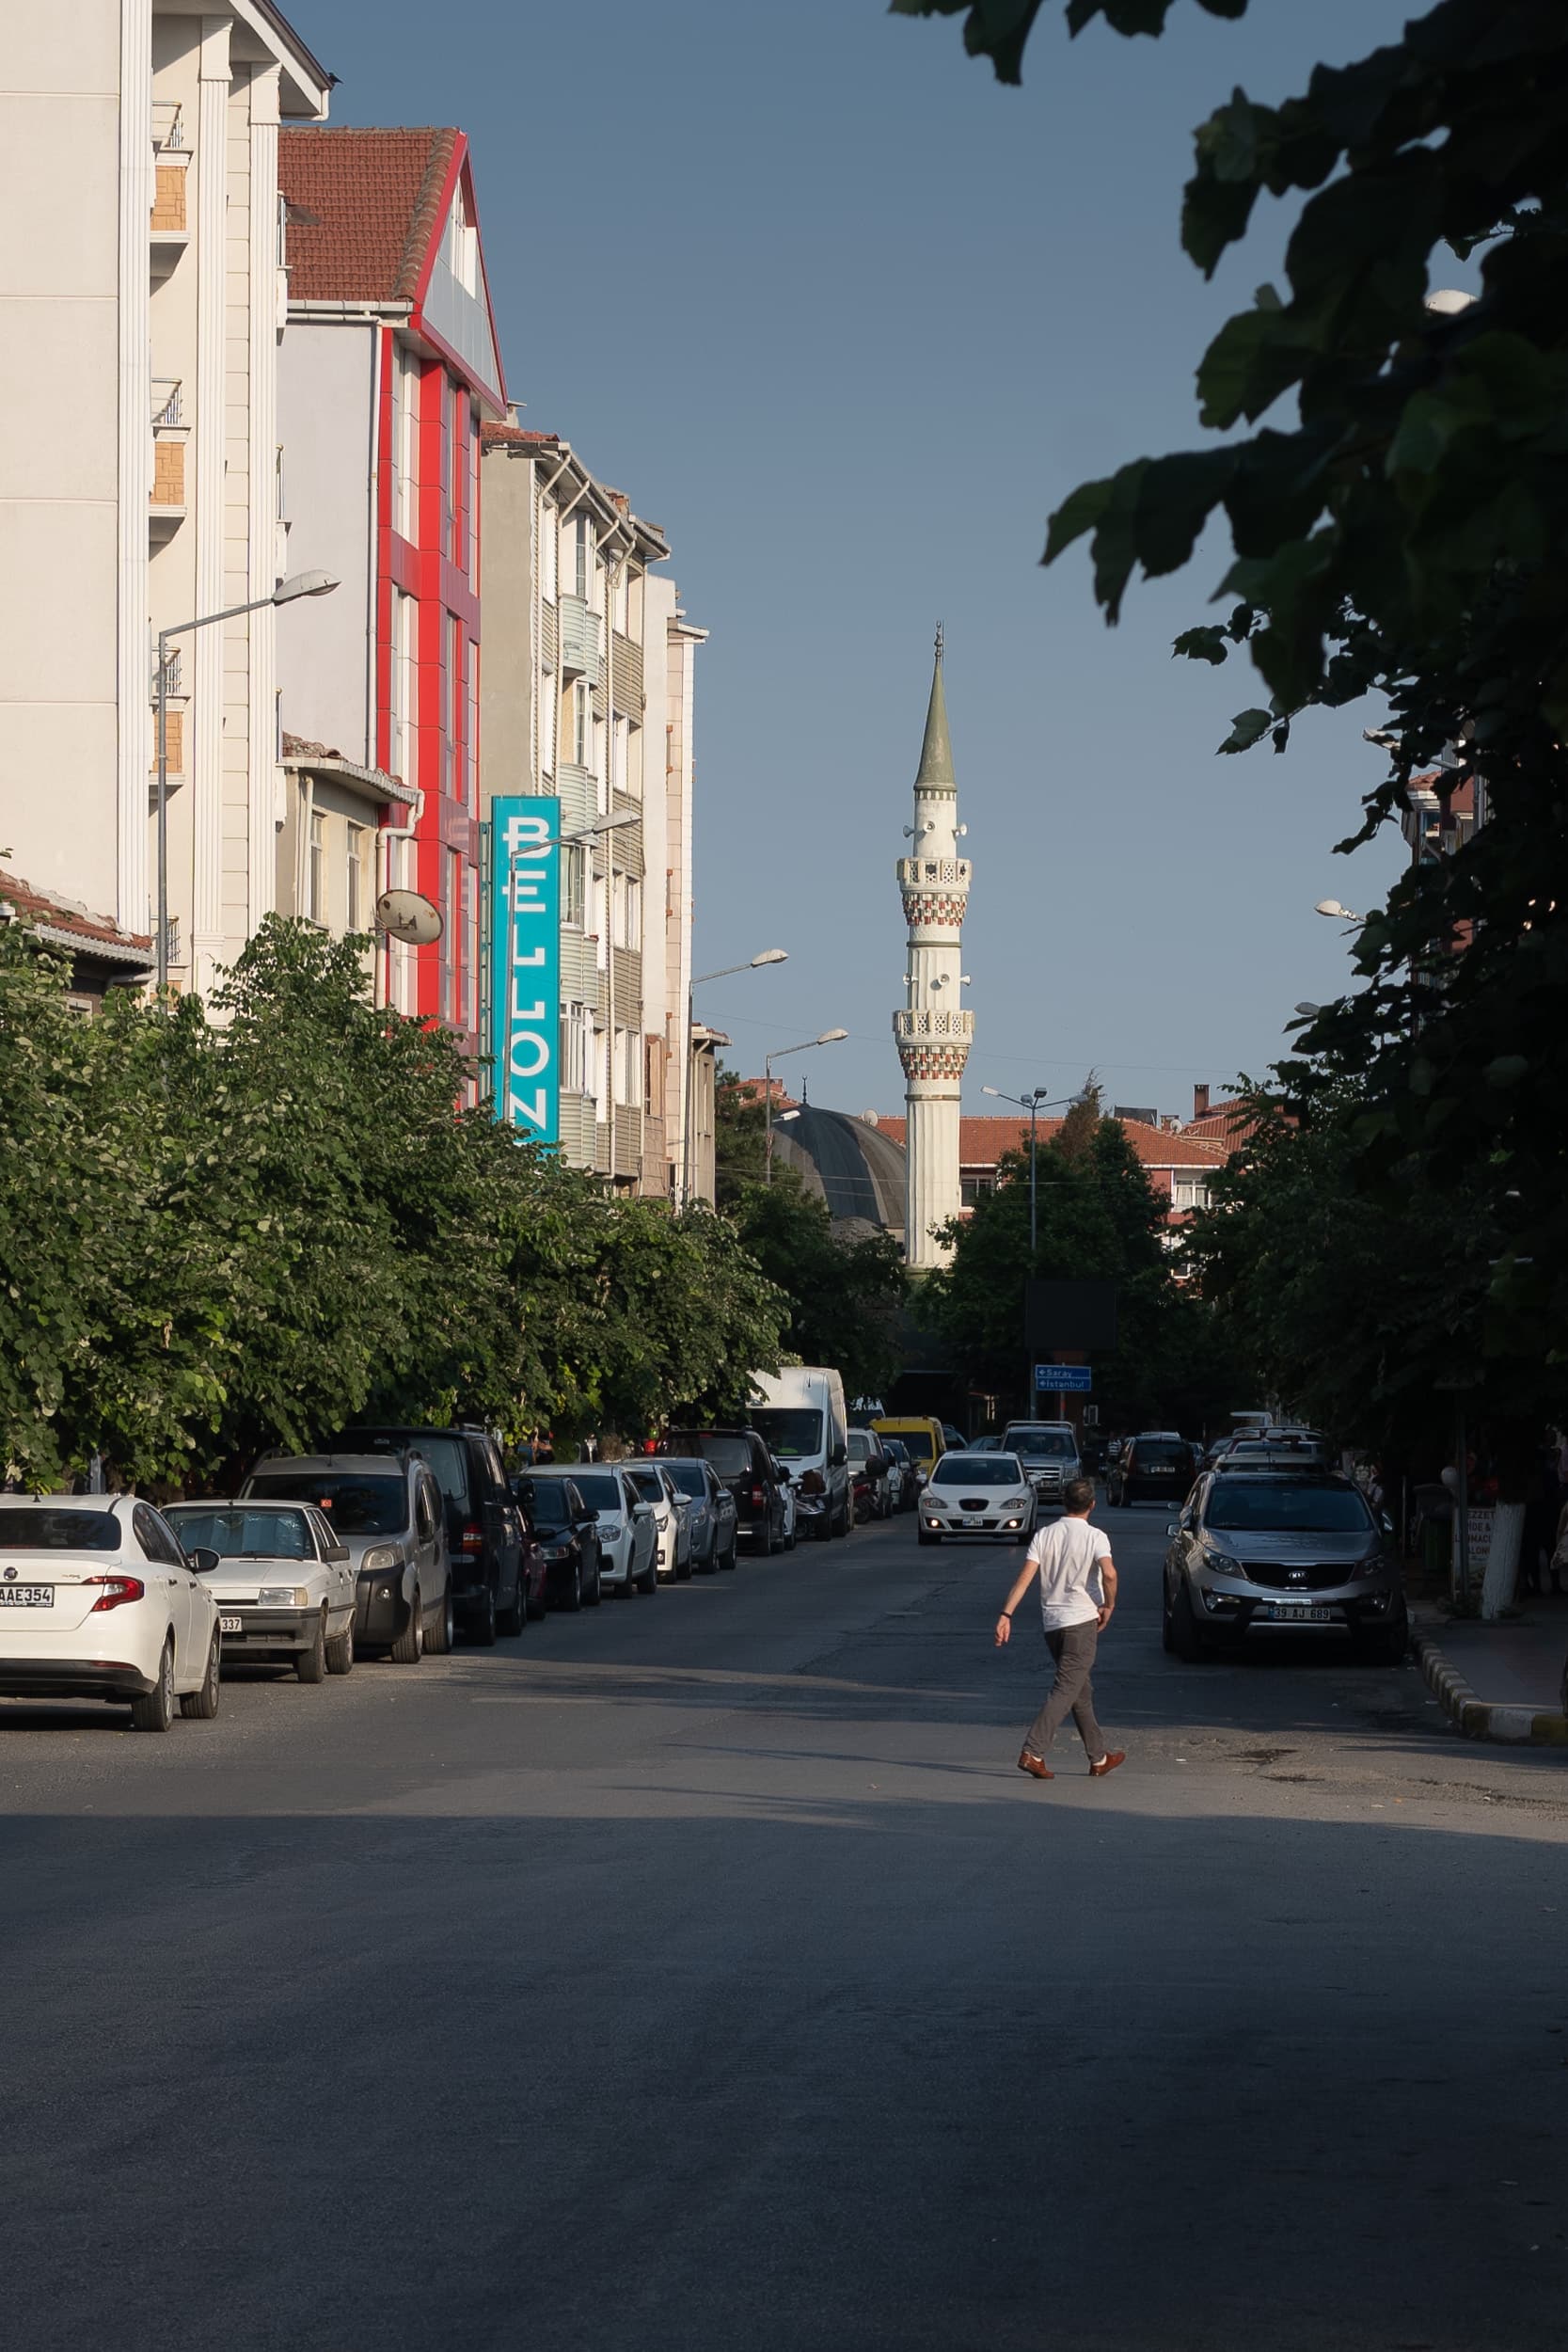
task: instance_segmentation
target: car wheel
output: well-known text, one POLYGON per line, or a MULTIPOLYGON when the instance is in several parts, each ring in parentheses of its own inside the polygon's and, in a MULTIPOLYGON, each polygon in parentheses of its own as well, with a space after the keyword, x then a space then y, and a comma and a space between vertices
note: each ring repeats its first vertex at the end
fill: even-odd
POLYGON ((425 1645, 428 1652, 434 1655, 449 1655, 454 1646, 455 1633, 455 1607, 449 1580, 445 1593, 442 1608, 434 1638, 427 1636, 425 1645))
POLYGON ((198 1691, 182 1696, 180 1702, 181 1714, 188 1719, 211 1720, 216 1716, 219 1708, 221 1665, 221 1634, 214 1629, 209 1652, 206 1670, 202 1683, 198 1691))
POLYGON ((344 1676, 352 1671, 355 1661, 354 1631, 352 1619, 341 1634, 329 1640, 326 1645, 326 1661, 329 1673, 335 1676, 344 1676))
POLYGON ((602 1601, 603 1594, 601 1567, 596 1561, 591 1584, 585 1591, 585 1606, 592 1608, 598 1607, 602 1601))
POLYGON ((173 1643, 171 1636, 164 1649, 154 1688, 150 1693, 133 1699, 131 1705, 132 1728, 142 1731, 167 1732, 175 1711, 173 1643))
POLYGON ((650 1555, 648 1566, 637 1582, 637 1590, 645 1595, 650 1595, 657 1591, 657 1553, 650 1555))
POLYGON ((575 1613, 581 1611, 584 1601, 581 1562, 580 1558, 574 1563, 571 1583, 560 1605, 567 1612, 575 1613))
POLYGON ((392 1645, 389 1655, 394 1663, 418 1663, 422 1657, 424 1648, 424 1628, 422 1597, 417 1586, 413 1595, 406 1623, 392 1645))
POLYGON ((786 1552, 793 1552, 797 1546, 798 1540, 797 1529, 792 1522, 784 1538, 784 1549, 786 1552))
POLYGON ((721 1570, 733 1572, 737 1567, 738 1549, 738 1538, 737 1532, 732 1534, 727 1551, 721 1559, 719 1565, 721 1570))
POLYGON ((486 1586, 477 1602, 471 1605, 467 1627, 467 1637, 476 1646, 486 1647, 494 1645, 498 1635, 498 1614, 494 1591, 486 1586))
POLYGON ((1176 1649, 1171 1603, 1169 1592, 1163 1580, 1162 1594, 1162 1646, 1166 1654, 1174 1654, 1176 1649))
POLYGON ((757 1556, 767 1558, 771 1556, 774 1549, 771 1518, 766 1515, 756 1529, 754 1547, 757 1556))
POLYGON ((314 1685, 323 1683, 326 1674, 325 1617, 324 1613, 317 1617, 309 1647, 295 1655, 295 1668, 297 1678, 301 1683, 314 1685))
POLYGON ((1202 1662, 1209 1655, 1209 1645, 1196 1617, 1186 1579, 1182 1577, 1179 1582, 1172 1612, 1172 1645, 1177 1655, 1186 1663, 1202 1662))
POLYGON ((529 1596, 526 1602, 526 1613, 528 1619, 534 1621, 543 1620, 547 1613, 547 1600, 542 1592, 539 1597, 529 1596))
POLYGON ((694 1571, 689 1544, 686 1559, 684 1565, 680 1561, 678 1550, 674 1573, 675 1581, 689 1581, 694 1571))
POLYGON ((497 1611, 497 1627, 501 1636, 509 1639, 520 1636, 524 1630, 528 1613, 523 1568, 519 1561, 515 1597, 512 1606, 497 1611))

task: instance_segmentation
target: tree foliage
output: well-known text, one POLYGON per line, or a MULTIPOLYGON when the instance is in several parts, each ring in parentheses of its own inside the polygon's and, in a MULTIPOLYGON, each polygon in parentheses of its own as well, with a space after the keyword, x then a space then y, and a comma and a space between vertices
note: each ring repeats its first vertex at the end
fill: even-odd
POLYGON ((838 1367, 848 1397, 879 1394, 890 1385, 900 1365, 898 1321, 907 1281, 898 1245, 884 1232, 850 1238, 835 1233, 826 1203, 806 1192, 796 1170, 780 1165, 771 1184, 744 1187, 732 1211, 743 1245, 788 1300, 788 1320, 782 1345, 798 1361, 838 1367))
POLYGON ((613 1199, 591 1177, 519 1142, 483 1109, 461 1109, 469 1073, 450 1033, 372 1007, 355 946, 269 918, 218 991, 213 1022, 194 998, 160 1009, 121 995, 87 1023, 66 1003, 67 969, 17 923, 0 931, 0 1136, 8 1171, 0 1211, 0 1459, 30 1482, 53 1484, 102 1454, 131 1483, 190 1484, 272 1443, 296 1448, 356 1417, 480 1418, 500 1428, 613 1426, 641 1435, 669 1410, 735 1408, 753 1370, 775 1363, 786 1307, 728 1222, 702 1209, 675 1217, 662 1201, 613 1199))
MULTIPOLYGON (((1561 1019, 1568 946, 1568 15, 1559 0, 1442 0, 1392 42, 1344 67, 1318 66, 1302 95, 1267 106, 1237 89, 1200 128, 1181 216, 1184 249, 1206 276, 1247 230, 1259 196, 1307 196, 1287 248, 1285 289, 1267 286, 1214 337, 1197 373, 1200 421, 1231 437, 1199 450, 1137 460, 1073 492, 1050 520, 1046 561, 1088 535, 1097 599, 1114 621, 1133 571, 1164 575, 1186 564, 1209 518, 1224 514, 1234 557, 1213 592, 1229 612, 1178 640, 1178 651, 1214 663, 1244 655, 1261 675, 1268 702, 1241 711, 1222 751, 1285 745, 1297 712, 1378 694, 1389 707, 1390 773, 1367 798, 1359 839, 1409 811, 1411 778, 1434 771, 1443 794, 1469 779, 1488 816, 1450 857, 1417 859, 1359 934, 1357 990, 1312 1021, 1283 1080, 1322 1133, 1326 1167, 1377 1216, 1397 1217, 1402 1201, 1449 1202, 1498 1242, 1459 1319, 1477 1348, 1483 1391, 1502 1410, 1521 1351, 1549 1365, 1568 1324, 1568 1026, 1561 1019), (1427 307, 1452 262, 1479 258, 1479 297, 1466 307, 1427 307)), ((977 0, 967 11, 967 44, 1015 81, 1038 8, 1024 0, 977 0)), ((1171 0, 1070 0, 1070 30, 1101 12, 1120 32, 1160 32, 1171 0)), ((1438 1317, 1402 1326, 1418 1377, 1438 1381, 1452 1351, 1438 1317)), ((1386 1302, 1370 1300, 1359 1340, 1376 1344, 1386 1302)), ((948 0, 896 0, 908 13, 958 12, 948 0)))

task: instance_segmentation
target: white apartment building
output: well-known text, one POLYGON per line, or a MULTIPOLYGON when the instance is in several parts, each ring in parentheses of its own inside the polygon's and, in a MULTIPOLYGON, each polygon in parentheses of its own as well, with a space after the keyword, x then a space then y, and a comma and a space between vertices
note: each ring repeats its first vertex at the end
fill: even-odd
MULTIPOLYGON (((0 37, 0 178, 7 231, 0 256, 0 333, 14 363, 0 373, 0 841, 11 872, 141 934, 156 903, 152 654, 158 628, 268 596, 288 565, 285 479, 277 430, 277 346, 286 307, 276 154, 279 121, 323 119, 330 78, 269 0, 205 0, 198 8, 141 0, 72 0, 68 8, 10 10, 0 37)), ((168 666, 168 879, 173 980, 204 990, 271 905, 281 780, 275 632, 308 626, 309 604, 259 613, 180 639, 168 666)))
POLYGON ((572 1164, 597 1171, 619 1189, 677 1199, 684 1197, 691 913, 692 702, 695 649, 706 634, 685 621, 673 584, 650 570, 669 557, 662 532, 633 515, 625 497, 598 483, 565 441, 510 423, 484 428, 481 559, 485 633, 481 701, 481 805, 514 792, 560 795, 563 834, 612 815, 630 819, 562 855, 560 1150, 572 1164))

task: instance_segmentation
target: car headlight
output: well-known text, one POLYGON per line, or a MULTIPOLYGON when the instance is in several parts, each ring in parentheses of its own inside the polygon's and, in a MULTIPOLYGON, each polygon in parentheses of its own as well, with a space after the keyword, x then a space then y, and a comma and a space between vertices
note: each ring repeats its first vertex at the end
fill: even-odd
POLYGON ((1232 1557, 1206 1545, 1202 1550, 1202 1565, 1211 1573, 1218 1573, 1245 1581, 1245 1572, 1232 1557))
POLYGON ((601 1537, 610 1541, 618 1540, 625 1531, 620 1521, 611 1519, 598 1521, 598 1533, 601 1537))
POLYGON ((360 1572, 370 1574, 380 1573, 395 1568, 399 1564, 398 1548, 392 1544, 370 1547, 362 1556, 359 1565, 360 1572))
POLYGON ((259 1589, 259 1604, 262 1606, 282 1607, 303 1607, 309 1605, 309 1596, 306 1588, 293 1586, 265 1586, 259 1589))
POLYGON ((1353 1579, 1370 1578, 1377 1574, 1384 1565, 1384 1559, 1381 1552, 1374 1552, 1356 1564, 1352 1572, 1353 1579))

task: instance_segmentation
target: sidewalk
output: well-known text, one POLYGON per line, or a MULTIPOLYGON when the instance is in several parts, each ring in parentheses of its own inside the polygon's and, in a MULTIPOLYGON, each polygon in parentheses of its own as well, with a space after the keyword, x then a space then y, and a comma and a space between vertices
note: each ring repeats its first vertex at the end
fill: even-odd
POLYGON ((1568 1655, 1568 1595, 1520 1595, 1514 1602, 1519 1614, 1496 1623, 1448 1615, 1416 1569, 1409 1579, 1413 1654, 1424 1677, 1450 1717, 1467 1736, 1506 1743, 1568 1744, 1568 1718, 1562 1711, 1563 1666, 1568 1655))

